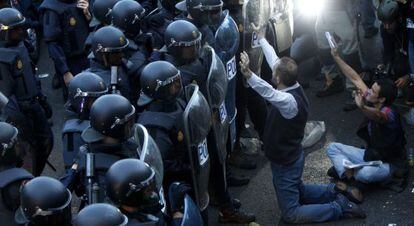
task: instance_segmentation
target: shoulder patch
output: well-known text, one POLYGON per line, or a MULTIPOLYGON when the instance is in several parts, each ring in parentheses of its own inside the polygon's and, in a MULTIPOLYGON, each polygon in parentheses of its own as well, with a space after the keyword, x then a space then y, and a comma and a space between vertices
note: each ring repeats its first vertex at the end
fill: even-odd
POLYGON ((22 59, 18 59, 16 62, 16 67, 19 71, 20 70, 23 68, 23 64, 21 60, 22 59))
POLYGON ((72 16, 69 20, 69 24, 72 26, 75 26, 77 22, 75 18, 73 17, 72 16))
POLYGON ((179 131, 177 135, 177 139, 180 143, 181 142, 184 140, 184 136, 182 131, 179 131))

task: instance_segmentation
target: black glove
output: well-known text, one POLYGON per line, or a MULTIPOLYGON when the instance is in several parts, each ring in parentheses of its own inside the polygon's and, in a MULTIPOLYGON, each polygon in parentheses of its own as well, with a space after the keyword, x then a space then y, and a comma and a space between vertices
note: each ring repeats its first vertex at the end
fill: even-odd
POLYGON ((173 213, 181 211, 183 208, 185 194, 187 194, 191 189, 189 185, 187 184, 182 183, 178 182, 174 182, 174 183, 170 185, 169 190, 169 198, 171 210, 171 213, 173 213))
POLYGON ((50 119, 52 117, 53 113, 52 108, 48 101, 47 102, 47 97, 41 94, 37 97, 39 103, 43 109, 45 113, 47 119, 50 119))

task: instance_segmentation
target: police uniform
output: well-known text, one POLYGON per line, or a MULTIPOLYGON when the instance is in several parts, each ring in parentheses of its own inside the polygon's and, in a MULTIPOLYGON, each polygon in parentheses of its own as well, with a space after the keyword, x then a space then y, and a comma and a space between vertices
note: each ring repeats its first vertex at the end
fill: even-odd
POLYGON ((43 32, 45 41, 48 45, 49 53, 55 64, 55 68, 58 75, 63 76, 65 73, 70 72, 75 75, 88 67, 88 61, 84 49, 84 44, 89 33, 89 25, 87 20, 82 11, 76 6, 78 1, 73 1, 73 3, 67 3, 57 0, 45 0, 41 5, 39 9, 43 19, 43 32))
POLYGON ((32 179, 34 177, 30 173, 23 169, 19 168, 7 168, 0 171, 0 214, 1 224, 4 226, 12 226, 19 225, 15 221, 15 211, 18 209, 20 201, 20 187, 24 181, 32 179))
POLYGON ((20 132, 21 138, 29 143, 33 149, 33 154, 35 158, 33 162, 33 171, 34 175, 40 175, 53 146, 53 135, 50 127, 47 121, 44 108, 39 102, 39 97, 42 96, 39 85, 33 72, 31 61, 27 50, 21 41, 17 47, 0 48, 0 59, 1 81, 0 89, 10 100, 4 111, 8 121, 17 127, 20 132))
POLYGON ((68 117, 64 124, 62 131, 62 137, 63 155, 64 165, 66 169, 72 166, 74 160, 78 153, 81 146, 85 144, 81 137, 82 132, 89 126, 90 120, 82 120, 76 117, 76 114, 73 112, 68 112, 68 117))
POLYGON ((86 169, 86 152, 94 153, 95 171, 95 180, 99 186, 98 195, 98 202, 105 202, 105 192, 104 192, 106 185, 106 173, 112 164, 119 160, 127 158, 138 158, 137 145, 133 140, 128 140, 118 144, 112 144, 92 143, 81 147, 78 155, 75 161, 78 165, 77 170, 68 171, 66 175, 61 180, 64 185, 70 190, 75 192, 78 196, 84 195, 87 186, 86 169))
POLYGON ((170 184, 175 181, 184 181, 191 182, 191 167, 188 161, 188 152, 185 145, 184 136, 182 128, 182 117, 185 106, 184 101, 177 99, 176 103, 170 103, 168 104, 155 102, 151 103, 145 111, 141 113, 138 119, 138 123, 139 123, 146 127, 149 133, 159 147, 162 156, 164 167, 164 187, 169 187, 170 184))
MULTIPOLYGON (((124 63, 123 65, 118 67, 118 86, 117 86, 120 91, 121 95, 128 99, 128 100, 132 100, 133 96, 133 94, 131 90, 131 85, 130 78, 127 73, 127 67, 128 63, 124 63)), ((108 87, 110 87, 111 83, 111 68, 108 68, 103 65, 97 61, 93 56, 90 62, 90 68, 86 70, 86 71, 94 73, 102 78, 107 86, 108 87)))

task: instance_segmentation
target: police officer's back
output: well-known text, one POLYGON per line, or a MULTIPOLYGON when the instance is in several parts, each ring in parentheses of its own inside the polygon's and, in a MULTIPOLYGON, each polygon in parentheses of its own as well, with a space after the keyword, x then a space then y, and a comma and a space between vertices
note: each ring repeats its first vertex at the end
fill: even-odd
MULTIPOLYGON (((138 2, 131 0, 123 0, 117 3, 116 3, 111 12, 113 25, 121 30, 129 41, 128 46, 124 52, 124 56, 127 61, 127 72, 130 78, 132 93, 139 93, 140 88, 139 81, 140 74, 144 66, 145 66, 152 51, 151 36, 141 32, 141 28, 142 20, 145 15, 145 10, 138 2)), ((131 101, 135 103, 139 95, 133 95, 131 101)))
POLYGON ((97 30, 94 34, 92 40, 92 50, 93 56, 90 60, 90 67, 87 71, 95 73, 103 79, 106 85, 110 88, 109 92, 114 93, 121 91, 119 93, 131 101, 132 96, 130 78, 127 72, 127 66, 123 56, 124 52, 128 46, 129 42, 121 30, 112 26, 106 26, 97 30), (114 77, 113 73, 117 75, 114 77))
POLYGON ((68 102, 65 104, 67 113, 65 122, 63 126, 62 133, 63 156, 65 167, 66 168, 70 167, 79 150, 80 147, 85 144, 81 138, 81 134, 89 125, 89 117, 90 109, 94 101, 99 97, 107 93, 108 89, 102 79, 98 76, 89 72, 82 72, 72 79, 68 86, 68 102))
POLYGON ((12 226, 17 225, 14 220, 14 213, 18 208, 20 201, 20 188, 24 181, 32 179, 33 177, 30 173, 20 167, 22 160, 19 155, 21 151, 19 146, 16 143, 18 135, 18 129, 7 123, 0 122, 0 149, 2 154, 0 156, 0 218, 3 226, 12 226))
POLYGON ((135 118, 135 109, 127 99, 117 94, 109 94, 100 97, 93 103, 90 112, 90 126, 82 132, 82 138, 87 144, 81 147, 77 158, 71 169, 62 180, 65 185, 71 190, 75 190, 78 196, 83 196, 88 204, 96 201, 101 202, 105 200, 104 190, 105 186, 105 174, 108 168, 115 162, 121 159, 128 158, 138 158, 137 147, 139 146, 131 139, 132 135, 135 118), (99 185, 96 194, 98 200, 90 200, 94 197, 89 197, 88 189, 90 188, 91 183, 99 185), (94 164, 90 165, 91 158, 94 164))

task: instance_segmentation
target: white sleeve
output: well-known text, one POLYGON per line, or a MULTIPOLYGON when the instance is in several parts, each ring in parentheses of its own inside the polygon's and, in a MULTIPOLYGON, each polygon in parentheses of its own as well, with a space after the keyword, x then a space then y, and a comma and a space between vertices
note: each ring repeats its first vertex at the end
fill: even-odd
POLYGON ((265 56, 267 62, 269 66, 272 70, 273 71, 277 63, 280 59, 273 48, 264 37, 259 40, 259 43, 265 56))
POLYGON ((253 73, 253 74, 247 81, 250 86, 260 95, 274 106, 279 109, 282 116, 287 119, 291 119, 295 117, 298 112, 298 108, 297 103, 295 99, 292 94, 274 89, 270 84, 263 80, 253 73))

